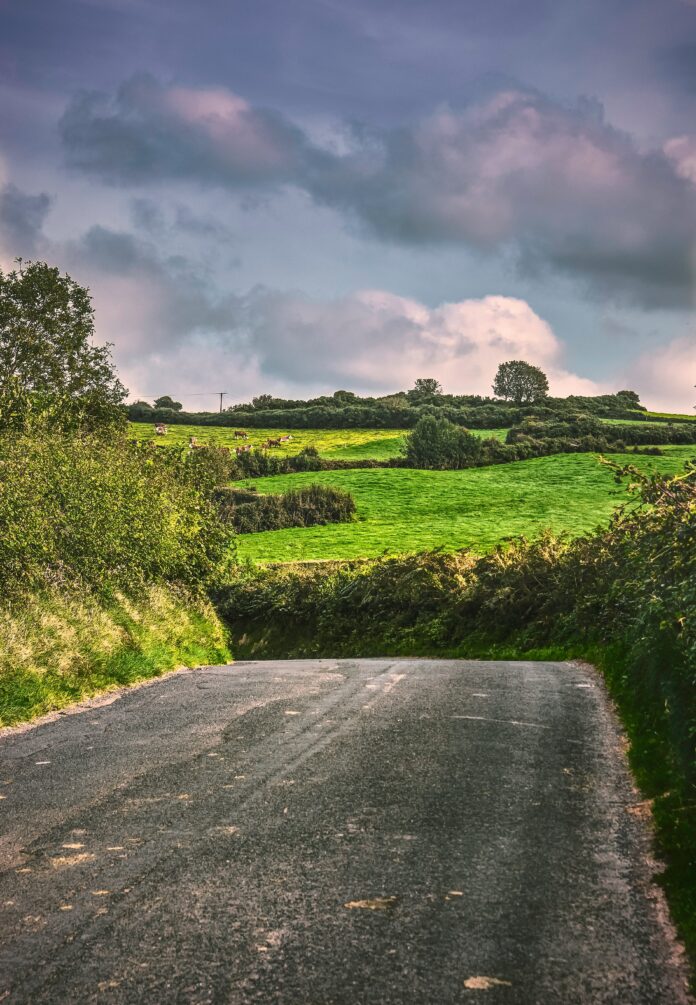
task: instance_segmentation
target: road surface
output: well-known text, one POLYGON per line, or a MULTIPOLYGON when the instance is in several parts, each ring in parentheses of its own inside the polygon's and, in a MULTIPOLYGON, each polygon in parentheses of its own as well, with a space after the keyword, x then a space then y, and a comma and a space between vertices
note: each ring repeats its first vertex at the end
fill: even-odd
POLYGON ((627 773, 621 740, 601 684, 592 671, 572 664, 383 659, 248 662, 184 672, 0 738, 0 932, 0 1001, 8 1003, 266 1003, 300 1005, 485 1002, 542 1005, 666 1003, 686 1001, 683 964, 650 880, 648 825, 627 773))

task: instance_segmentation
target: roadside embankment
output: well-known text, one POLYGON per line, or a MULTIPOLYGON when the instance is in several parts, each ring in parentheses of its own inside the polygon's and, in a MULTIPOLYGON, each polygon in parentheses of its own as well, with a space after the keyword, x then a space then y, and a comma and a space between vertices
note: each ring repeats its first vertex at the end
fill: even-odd
POLYGON ((231 658, 225 642, 225 632, 208 600, 175 586, 149 585, 130 597, 120 591, 108 597, 88 593, 46 591, 17 604, 0 608, 0 726, 12 725, 61 708, 101 692, 151 678, 178 667, 227 662, 231 658))

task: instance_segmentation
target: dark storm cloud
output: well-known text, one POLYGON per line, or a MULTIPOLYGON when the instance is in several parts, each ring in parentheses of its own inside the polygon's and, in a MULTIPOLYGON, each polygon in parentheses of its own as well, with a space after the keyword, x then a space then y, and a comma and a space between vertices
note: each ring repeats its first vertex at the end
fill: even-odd
POLYGON ((246 101, 224 89, 198 89, 162 86, 149 75, 137 75, 122 85, 112 100, 98 93, 83 93, 73 100, 60 123, 61 137, 71 166, 115 184, 125 185, 164 178, 185 179, 207 184, 243 187, 273 186, 292 179, 302 157, 305 139, 301 131, 276 112, 251 107, 246 101))
POLYGON ((69 163, 101 181, 120 184, 184 181, 238 192, 267 191, 288 184, 306 191, 317 202, 334 208, 380 239, 407 245, 461 243, 485 253, 513 249, 521 270, 531 275, 552 267, 588 283, 601 296, 623 296, 646 306, 689 307, 693 283, 692 254, 696 222, 696 188, 661 151, 642 152, 627 134, 610 127, 598 102, 583 100, 570 108, 532 92, 506 91, 460 111, 444 107, 425 118, 397 128, 345 126, 321 147, 281 114, 255 108, 234 94, 218 89, 165 88, 146 76, 125 83, 113 100, 83 94, 71 104, 62 121, 62 136, 69 163))
POLYGON ((51 198, 45 193, 33 195, 24 192, 12 184, 7 184, 0 192, 0 236, 4 244, 16 255, 30 255, 34 253, 41 234, 44 222, 51 206, 51 198))

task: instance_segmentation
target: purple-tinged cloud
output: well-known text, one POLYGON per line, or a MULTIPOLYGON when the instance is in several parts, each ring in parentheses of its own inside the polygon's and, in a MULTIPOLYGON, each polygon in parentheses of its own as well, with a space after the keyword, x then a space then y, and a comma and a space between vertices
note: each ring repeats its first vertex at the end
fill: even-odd
POLYGON ((662 152, 641 153, 628 137, 608 126, 597 104, 585 101, 571 110, 529 93, 507 92, 462 113, 445 109, 416 125, 373 137, 373 144, 335 162, 312 183, 313 195, 356 215, 381 237, 401 242, 463 242, 482 251, 513 249, 522 272, 536 273, 549 266, 583 279, 607 297, 622 295, 650 306, 690 306, 694 281, 692 254, 696 224, 696 192, 662 152))
POLYGON ((362 290, 338 299, 320 301, 294 293, 282 293, 260 289, 244 297, 240 324, 250 356, 256 360, 260 375, 301 384, 355 387, 381 393, 411 385, 417 376, 426 374, 437 377, 449 391, 487 394, 498 363, 510 358, 524 358, 548 368, 557 393, 596 393, 598 386, 563 370, 561 345, 548 324, 523 300, 501 296, 468 299, 431 308, 418 301, 381 290, 362 290))
POLYGON ((484 252, 512 252, 522 272, 537 273, 550 267, 584 281, 605 298, 627 298, 646 306, 689 307, 693 300, 694 274, 692 256, 696 226, 696 191, 680 165, 664 151, 642 152, 630 137, 606 124, 599 104, 585 100, 570 109, 531 92, 509 91, 462 111, 444 108, 424 120, 396 128, 346 127, 342 147, 320 147, 280 113, 257 109, 227 90, 164 87, 148 77, 138 77, 123 85, 113 100, 86 94, 74 100, 60 124, 69 164, 105 181, 124 185, 179 180, 244 192, 293 185, 363 226, 379 239, 406 244, 460 243, 484 252))
POLYGON ((124 83, 112 99, 96 92, 83 92, 75 98, 61 120, 60 129, 70 165, 114 184, 128 184, 170 178, 191 180, 201 184, 217 184, 237 188, 274 186, 293 178, 302 153, 304 137, 301 131, 280 115, 268 110, 253 108, 242 98, 223 88, 197 89, 181 87, 165 87, 148 75, 139 75, 124 83))

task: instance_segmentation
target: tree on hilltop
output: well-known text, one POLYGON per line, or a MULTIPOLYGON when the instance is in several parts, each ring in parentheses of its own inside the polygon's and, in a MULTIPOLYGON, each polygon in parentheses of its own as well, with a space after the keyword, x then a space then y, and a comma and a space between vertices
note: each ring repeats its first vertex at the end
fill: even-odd
POLYGON ((442 394, 442 386, 438 380, 434 378, 418 378, 415 382, 413 390, 419 394, 436 395, 442 394))
POLYGON ((174 400, 168 394, 155 399, 154 403, 154 407, 158 409, 169 409, 175 411, 179 411, 183 408, 182 403, 174 400))
POLYGON ((517 405, 534 402, 546 397, 549 389, 548 379, 541 369, 522 360, 512 360, 499 365, 493 386, 493 391, 496 397, 512 401, 517 405))

